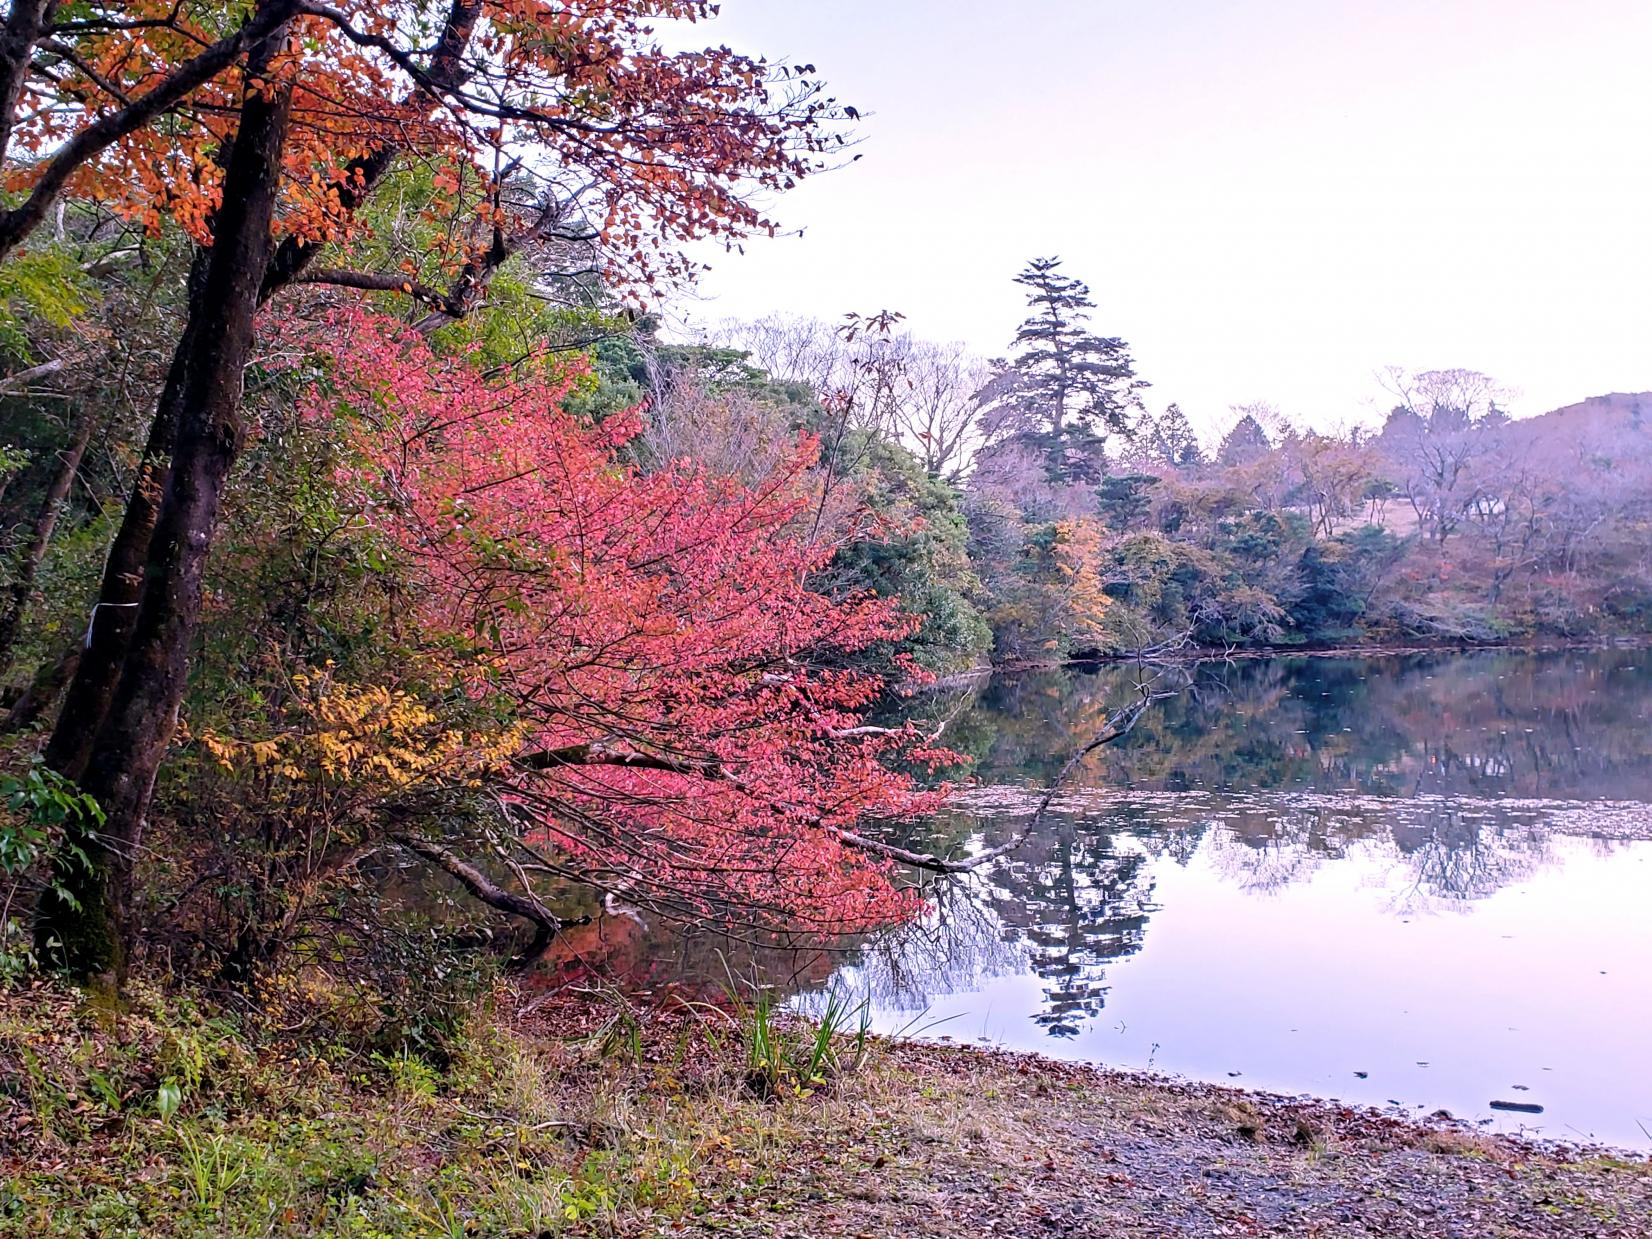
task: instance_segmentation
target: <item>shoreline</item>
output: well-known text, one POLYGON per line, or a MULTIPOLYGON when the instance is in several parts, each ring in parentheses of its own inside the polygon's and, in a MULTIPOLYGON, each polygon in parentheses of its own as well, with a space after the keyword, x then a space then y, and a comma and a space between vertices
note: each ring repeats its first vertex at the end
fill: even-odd
POLYGON ((1625 634, 1616 636, 1572 639, 1525 639, 1497 642, 1380 642, 1349 645, 1311 646, 1263 646, 1236 648, 1193 646, 1144 658, 1139 654, 1123 653, 1045 662, 1003 663, 989 669, 996 671, 1097 667, 1134 664, 1143 661, 1151 663, 1187 663, 1299 657, 1334 658, 1378 658, 1438 654, 1466 654, 1488 652, 1541 653, 1652 648, 1652 634, 1625 634))
MULTIPOLYGON (((1652 1231, 1652 1161, 1646 1154, 1595 1144, 1484 1132, 1466 1121, 1436 1116, 1412 1118, 1361 1105, 1198 1082, 1152 1073, 1059 1062, 1035 1055, 952 1046, 931 1058, 897 1052, 909 1071, 950 1072, 975 1081, 1032 1080, 1031 1097, 998 1108, 997 1118, 1020 1126, 1033 1160, 1044 1155, 1043 1210, 1060 1219, 1055 1234, 1305 1234, 1394 1236, 1485 1235, 1642 1236, 1652 1231), (1084 1152, 1101 1156, 1104 1172, 1085 1164, 1084 1152)), ((1046 1224, 1035 1204, 1026 1220, 1046 1224)))
POLYGON ((902 695, 920 696, 927 692, 947 691, 977 684, 995 675, 1066 669, 1090 669, 1146 663, 1157 665, 1300 657, 1327 658, 1378 658, 1438 654, 1464 654, 1501 651, 1525 653, 1652 649, 1652 632, 1574 639, 1524 639, 1496 642, 1389 642, 1346 645, 1263 646, 1234 648, 1207 646, 1191 646, 1145 656, 1142 651, 1060 659, 1010 659, 938 675, 933 684, 914 686, 901 690, 902 695))
POLYGON ((656 1235, 963 1239, 980 1235, 1161 1238, 1268 1234, 1433 1239, 1446 1235, 1642 1239, 1652 1230, 1652 1159, 1617 1149, 1484 1133, 1457 1121, 1408 1119, 1364 1107, 1070 1063, 988 1047, 837 1036, 825 1057, 801 1066, 815 1040, 810 1026, 780 1018, 755 1042, 751 1006, 636 1006, 607 987, 567 986, 527 1001, 514 986, 498 985, 440 1061, 343 1040, 315 1003, 258 1017, 194 1006, 186 995, 139 988, 117 1007, 57 984, 0 989, 0 1233, 54 1239, 91 1234, 134 1237, 376 1235, 406 1239, 656 1235), (779 1046, 787 1066, 765 1073, 756 1045, 779 1046), (323 1021, 295 1038, 285 1021, 299 1013, 323 1021), (181 1087, 175 1074, 181 1044, 197 1067, 181 1087))
POLYGON ((885 1038, 896 1051, 907 1045, 927 1046, 1013 1061, 1024 1059, 1059 1069, 1074 1069, 1118 1084, 1149 1091, 1205 1093, 1278 1111, 1307 1112, 1337 1116, 1342 1120, 1397 1125, 1421 1137, 1463 1136, 1505 1145, 1526 1155, 1574 1160, 1600 1157, 1645 1162, 1652 1173, 1652 1134, 1648 1135, 1646 1148, 1638 1148, 1589 1137, 1548 1136, 1536 1131, 1497 1131, 1442 1108, 1420 1114, 1399 1105, 1381 1105, 1311 1093, 1288 1093, 1231 1082, 1209 1081, 1170 1072, 1051 1057, 1036 1051, 1005 1049, 979 1044, 885 1038))

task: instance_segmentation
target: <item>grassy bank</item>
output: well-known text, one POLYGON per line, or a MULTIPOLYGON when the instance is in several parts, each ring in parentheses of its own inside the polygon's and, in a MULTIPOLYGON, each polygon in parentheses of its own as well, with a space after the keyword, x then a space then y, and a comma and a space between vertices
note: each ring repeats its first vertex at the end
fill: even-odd
POLYGON ((827 1049, 809 1028, 782 1028, 754 1006, 640 1012, 597 993, 527 1003, 500 989, 445 1051, 430 1058, 364 1048, 325 1023, 212 1011, 180 997, 140 989, 120 1008, 42 984, 0 993, 0 1233, 33 1236, 495 1236, 695 1234, 794 1235, 1645 1235, 1652 1232, 1652 1163, 1590 1151, 1561 1151, 1361 1111, 1109 1073, 975 1050, 865 1042, 850 1028, 827 1049))

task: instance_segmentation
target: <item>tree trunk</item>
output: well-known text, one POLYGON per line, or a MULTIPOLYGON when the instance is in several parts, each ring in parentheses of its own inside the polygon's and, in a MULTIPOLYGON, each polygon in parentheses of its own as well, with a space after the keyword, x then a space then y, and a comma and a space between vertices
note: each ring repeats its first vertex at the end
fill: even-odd
POLYGON ((166 488, 191 361, 196 353, 202 325, 211 321, 206 306, 206 282, 213 250, 198 250, 192 263, 188 284, 188 317, 175 350, 119 530, 107 556, 99 593, 89 616, 84 649, 44 755, 45 764, 69 778, 78 779, 85 770, 95 738, 108 713, 135 625, 144 585, 146 559, 166 488))
POLYGON ((0 727, 0 734, 22 731, 30 727, 46 713, 77 669, 82 651, 82 641, 77 633, 71 643, 54 658, 41 665, 30 683, 13 704, 0 727))
POLYGON ((87 414, 82 416, 72 441, 59 457, 58 466, 51 480, 30 541, 16 567, 16 573, 0 616, 0 674, 9 668, 15 643, 33 588, 35 578, 49 546, 64 504, 90 440, 95 418, 87 414))
POLYGON ((8 155, 11 135, 16 122, 20 98, 30 70, 35 50, 51 23, 58 0, 14 0, 0 32, 0 160, 8 155))
MULTIPOLYGON (((35 931, 47 951, 77 977, 124 976, 130 944, 132 879, 156 775, 175 728, 199 614, 204 571, 216 528, 225 485, 242 445, 241 401, 243 373, 252 345, 260 290, 274 247, 271 231, 291 103, 291 87, 266 85, 246 91, 225 174, 223 198, 201 295, 190 304, 197 331, 185 330, 172 371, 182 379, 172 460, 149 545, 136 620, 112 700, 78 781, 107 814, 101 829, 80 835, 87 863, 61 862, 57 875, 74 901, 44 898, 35 931)), ((287 35, 284 25, 253 56, 247 77, 254 81, 287 35)))
MULTIPOLYGON (((197 249, 190 271, 187 302, 190 312, 165 383, 119 532, 108 555, 98 598, 88 622, 88 641, 44 755, 48 766, 76 780, 86 768, 93 742, 109 711, 136 622, 143 589, 146 559, 168 480, 181 406, 199 331, 216 326, 211 312, 201 309, 211 251, 197 249)), ((465 80, 464 57, 481 10, 480 0, 454 0, 427 77, 433 85, 450 88, 465 80)), ((299 276, 323 246, 290 235, 271 253, 261 280, 260 305, 299 276)), ((367 198, 391 167, 401 148, 387 143, 350 162, 351 177, 339 188, 341 203, 352 209, 367 198)))

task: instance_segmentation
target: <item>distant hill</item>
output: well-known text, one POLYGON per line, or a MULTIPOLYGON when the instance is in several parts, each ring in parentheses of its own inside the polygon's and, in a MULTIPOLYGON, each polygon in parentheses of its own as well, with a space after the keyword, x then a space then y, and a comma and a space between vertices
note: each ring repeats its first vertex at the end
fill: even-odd
POLYGON ((1511 422, 1504 430, 1510 440, 1535 444, 1571 445, 1584 441, 1594 447, 1613 445, 1627 452, 1639 453, 1652 451, 1652 392, 1601 394, 1540 415, 1511 422))

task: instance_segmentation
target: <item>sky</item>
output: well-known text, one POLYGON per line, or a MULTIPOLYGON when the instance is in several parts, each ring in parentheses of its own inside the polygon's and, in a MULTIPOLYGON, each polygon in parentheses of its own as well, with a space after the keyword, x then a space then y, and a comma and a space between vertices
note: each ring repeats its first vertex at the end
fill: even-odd
POLYGON ((678 328, 775 312, 835 319, 847 311, 901 310, 915 336, 965 342, 986 356, 1003 356, 1026 307, 1012 277, 1033 256, 1058 255, 1094 292, 1094 330, 1129 341, 1152 409, 1177 400, 1205 435, 1220 435, 1237 404, 1267 400, 1298 424, 1329 429, 1372 417, 1389 404, 1374 376, 1383 367, 1480 369, 1504 383, 1514 414, 1534 414, 1604 392, 1652 390, 1652 4, 1645 0, 1019 0, 723 0, 722 17, 701 29, 701 40, 818 66, 838 97, 863 112, 857 163, 811 179, 771 204, 771 214, 803 235, 748 242, 744 255, 717 253, 695 300, 674 306, 678 328))

